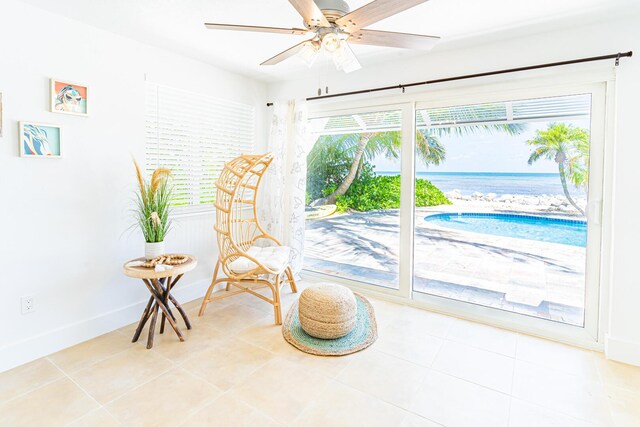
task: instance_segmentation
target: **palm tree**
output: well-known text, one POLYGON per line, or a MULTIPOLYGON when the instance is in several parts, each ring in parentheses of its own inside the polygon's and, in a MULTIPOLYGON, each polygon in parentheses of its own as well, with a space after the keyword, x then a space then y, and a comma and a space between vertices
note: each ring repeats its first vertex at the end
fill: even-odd
MULTIPOLYGON (((390 159, 398 159, 400 151, 402 139, 400 131, 388 131, 386 132, 370 132, 341 135, 328 135, 320 137, 309 156, 308 161, 311 166, 316 162, 325 162, 330 155, 329 151, 342 151, 351 161, 348 172, 334 191, 326 197, 315 201, 316 205, 335 204, 337 197, 346 193, 358 175, 365 162, 370 161, 380 155, 390 159)), ((417 135, 417 157, 425 164, 439 164, 445 159, 445 150, 436 137, 429 135, 421 130, 417 135)))
POLYGON ((561 123, 551 123, 546 130, 538 130, 534 138, 525 143, 535 147, 528 160, 529 165, 542 158, 555 161, 557 163, 564 194, 568 201, 584 216, 584 211, 573 199, 568 190, 567 179, 578 188, 587 186, 588 180, 589 149, 590 135, 588 130, 575 127, 569 124, 561 123))
MULTIPOLYGON (((388 131, 386 132, 370 132, 341 135, 325 135, 320 137, 308 157, 308 163, 311 168, 318 162, 324 163, 336 152, 341 152, 347 155, 351 160, 348 172, 334 191, 329 195, 314 202, 315 205, 330 204, 335 204, 337 197, 346 194, 365 162, 372 161, 376 156, 383 155, 389 159, 399 159, 402 140, 401 131, 388 131)), ((505 132, 512 135, 520 134, 526 127, 522 124, 496 124, 489 125, 453 126, 418 129, 416 136, 416 154, 419 160, 425 165, 438 165, 445 160, 446 154, 445 148, 440 141, 440 137, 453 134, 459 136, 477 133, 481 131, 488 132, 505 132)))

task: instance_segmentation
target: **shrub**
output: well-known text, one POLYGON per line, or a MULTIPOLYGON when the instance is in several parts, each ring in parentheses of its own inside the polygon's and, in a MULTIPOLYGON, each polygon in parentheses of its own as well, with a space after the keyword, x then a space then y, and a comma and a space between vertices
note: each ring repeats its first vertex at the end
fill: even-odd
POLYGON ((416 207, 434 206, 441 205, 448 205, 452 204, 440 189, 427 180, 423 179, 416 179, 416 207))
MULTIPOLYGON (((354 182, 344 196, 338 197, 336 204, 338 211, 343 212, 349 209, 360 211, 367 211, 383 209, 398 209, 400 206, 400 176, 377 176, 373 174, 363 174, 364 176, 354 182)), ((438 188, 433 185, 430 181, 422 179, 416 179, 416 206, 420 207, 425 206, 433 206, 451 203, 438 188)))

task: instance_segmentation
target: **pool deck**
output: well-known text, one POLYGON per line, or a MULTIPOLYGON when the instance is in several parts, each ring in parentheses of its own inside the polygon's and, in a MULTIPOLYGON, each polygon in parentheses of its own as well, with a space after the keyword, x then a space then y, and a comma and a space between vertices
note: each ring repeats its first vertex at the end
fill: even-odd
MULTIPOLYGON (((585 248, 560 244, 475 233, 438 227, 424 220, 425 216, 432 213, 453 212, 481 212, 541 214, 534 209, 525 207, 518 209, 497 209, 491 204, 457 203, 455 205, 416 209, 416 223, 414 267, 414 290, 469 302, 582 326, 584 309, 585 248)), ((352 213, 308 221, 305 238, 305 268, 389 287, 397 287, 399 232, 398 210, 352 213)), ((567 218, 564 214, 552 215, 567 218)))

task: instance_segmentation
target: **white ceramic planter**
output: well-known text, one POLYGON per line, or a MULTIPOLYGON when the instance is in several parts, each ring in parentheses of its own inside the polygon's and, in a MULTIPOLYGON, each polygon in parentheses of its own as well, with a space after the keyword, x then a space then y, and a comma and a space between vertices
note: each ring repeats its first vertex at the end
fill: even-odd
POLYGON ((145 242, 145 257, 147 260, 151 260, 161 255, 165 255, 165 245, 164 241, 160 242, 156 242, 152 243, 145 242))

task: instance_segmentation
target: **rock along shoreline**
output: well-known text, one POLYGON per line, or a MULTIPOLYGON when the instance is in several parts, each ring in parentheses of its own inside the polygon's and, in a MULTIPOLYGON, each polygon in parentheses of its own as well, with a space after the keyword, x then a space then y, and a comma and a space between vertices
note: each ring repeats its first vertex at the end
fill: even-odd
MULTIPOLYGON (((548 212, 560 212, 570 214, 579 214, 576 210, 563 195, 529 195, 507 194, 498 196, 496 193, 490 193, 484 194, 479 192, 475 192, 470 195, 463 195, 458 189, 443 193, 455 205, 475 205, 473 204, 491 205, 498 208, 506 208, 518 210, 532 210, 548 212)), ((578 205, 584 209, 586 205, 586 198, 582 197, 573 198, 578 205)))

